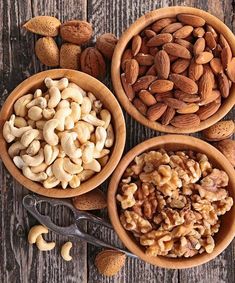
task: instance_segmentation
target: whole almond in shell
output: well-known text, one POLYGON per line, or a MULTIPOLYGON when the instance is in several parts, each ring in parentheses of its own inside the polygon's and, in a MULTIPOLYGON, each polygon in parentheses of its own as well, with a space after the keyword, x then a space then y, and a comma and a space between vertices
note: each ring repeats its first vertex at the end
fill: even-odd
POLYGON ((147 46, 151 47, 160 46, 164 44, 172 41, 173 39, 172 35, 169 33, 161 33, 163 34, 158 34, 148 40, 150 41, 147 42, 147 46))
POLYGON ((206 64, 210 62, 213 58, 214 57, 212 53, 207 51, 206 51, 199 53, 195 58, 195 62, 198 64, 206 64))
POLYGON ((183 72, 188 68, 190 64, 190 60, 181 58, 177 59, 171 66, 172 73, 173 72, 179 74, 183 72))
POLYGON ((125 70, 126 82, 132 85, 133 84, 135 83, 138 77, 139 73, 139 66, 138 62, 134 59, 129 59, 131 60, 127 60, 125 66, 125 70))
POLYGON ((154 65, 155 69, 157 72, 158 77, 163 79, 167 79, 169 75, 170 71, 170 60, 168 55, 164 50, 160 50, 155 56, 154 61, 154 65))
POLYGON ((230 139, 227 139, 217 142, 215 146, 220 150, 229 161, 234 168, 235 166, 235 141, 230 139))
POLYGON ((122 85, 127 96, 130 101, 132 101, 134 99, 135 95, 135 93, 131 85, 126 82, 126 80, 125 73, 121 74, 121 77, 122 85))
POLYGON ((198 81, 202 75, 203 73, 203 65, 199 64, 196 63, 194 59, 192 59, 190 64, 189 67, 188 74, 189 78, 193 80, 194 81, 198 81))
POLYGON ((179 38, 183 39, 189 37, 193 30, 193 27, 190 25, 186 25, 184 26, 173 33, 174 38, 179 38))
POLYGON ((189 94, 196 94, 198 91, 198 85, 191 79, 185 76, 178 74, 171 74, 169 77, 169 78, 175 85, 177 87, 184 92, 188 93, 189 94))
POLYGON ((177 57, 187 59, 191 59, 192 56, 191 55, 190 51, 185 47, 179 44, 175 43, 167 43, 163 45, 163 50, 164 50, 169 54, 167 55, 172 55, 177 57))
POLYGON ((115 48, 118 41, 118 40, 114 34, 110 33, 106 33, 101 35, 96 39, 96 48, 102 53, 104 57, 108 58, 110 60, 112 59, 113 53, 115 48))
POLYGON ((163 115, 162 116, 161 121, 162 125, 168 125, 175 115, 175 111, 176 112, 174 108, 168 107, 167 108, 163 115))
POLYGON ((228 79, 226 75, 227 74, 221 73, 220 74, 219 73, 217 77, 218 79, 218 83, 219 89, 221 93, 222 97, 227 98, 229 95, 230 88, 228 79))
POLYGON ((61 45, 60 52, 60 66, 61 68, 78 70, 80 66, 80 62, 81 48, 80 46, 70 43, 65 43, 61 45))
POLYGON ((232 136, 234 132, 235 128, 235 125, 233 121, 232 120, 229 120, 225 121, 220 121, 215 124, 207 129, 203 131, 203 135, 206 140, 211 141, 218 141, 226 139, 232 136))
POLYGON ((109 249, 110 250, 106 250, 102 251, 96 255, 95 261, 95 265, 100 273, 106 276, 112 276, 119 272, 124 265, 125 264, 126 256, 125 254, 118 251, 109 249))
POLYGON ((152 93, 162 93, 172 90, 174 86, 173 82, 169 80, 164 80, 158 79, 151 83, 151 85, 149 87, 149 91, 152 93))
POLYGON ((155 121, 157 120, 163 115, 167 108, 167 105, 163 103, 158 103, 150 107, 149 108, 147 112, 147 116, 150 121, 155 121))
POLYGON ((198 16, 190 14, 179 14, 178 16, 177 14, 177 19, 181 22, 185 24, 190 25, 194 27, 200 27, 205 25, 205 20, 202 18, 198 16))
POLYGON ((141 90, 138 95, 139 97, 145 105, 150 106, 156 104, 156 102, 157 102, 155 98, 151 93, 146 90, 141 90))
POLYGON ((63 23, 60 27, 60 35, 64 41, 67 41, 76 44, 80 45, 88 42, 90 39, 92 35, 92 31, 93 32, 91 24, 85 21, 77 20, 73 20, 63 23))
POLYGON ((228 64, 226 72, 227 70, 227 74, 230 80, 234 83, 235 83, 235 58, 234 56, 228 64))
POLYGON ((144 76, 143 76, 136 81, 133 85, 133 89, 135 92, 139 92, 140 90, 147 89, 151 83, 155 80, 156 80, 156 76, 148 75, 144 76))
POLYGON ((195 114, 186 114, 182 115, 179 115, 174 117, 171 121, 170 124, 177 128, 181 128, 183 129, 195 127, 199 126, 200 122, 200 118, 195 114))
POLYGON ((142 39, 139 35, 135 35, 132 40, 132 52, 133 56, 137 55, 139 53, 142 43, 142 39))
POLYGON ((161 31, 164 28, 170 24, 176 22, 176 18, 172 18, 174 17, 170 18, 164 18, 157 21, 153 23, 151 27, 153 31, 157 33, 161 31))
POLYGON ((57 36, 59 32, 59 28, 61 24, 61 23, 57 18, 49 16, 36 16, 31 19, 24 24, 23 27, 29 31, 40 35, 52 37, 57 36))
POLYGON ((81 64, 81 70, 86 73, 96 78, 97 78, 101 79, 105 77, 106 71, 106 65, 102 55, 96 48, 92 47, 87 47, 82 53, 80 58, 81 64))
POLYGON ((72 198, 72 201, 75 208, 79 210, 96 210, 105 208, 107 205, 105 195, 101 190, 97 189, 96 189, 89 192, 79 196, 72 198))
POLYGON ((47 66, 58 66, 59 64, 59 51, 58 47, 56 43, 52 37, 42 37, 37 40, 35 46, 35 53, 41 63, 47 66))

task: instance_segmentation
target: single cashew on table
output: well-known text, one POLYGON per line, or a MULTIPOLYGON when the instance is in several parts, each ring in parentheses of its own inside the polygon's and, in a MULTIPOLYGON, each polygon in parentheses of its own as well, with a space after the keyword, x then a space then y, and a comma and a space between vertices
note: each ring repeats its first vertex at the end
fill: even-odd
POLYGON ((101 101, 97 99, 93 93, 85 91, 73 82, 69 82, 67 78, 63 78, 59 80, 54 80, 47 78, 43 81, 48 89, 44 94, 41 89, 37 89, 33 94, 28 94, 24 95, 17 100, 14 105, 14 111, 9 120, 5 122, 3 129, 3 135, 7 143, 10 143, 8 150, 9 155, 17 167, 22 170, 23 175, 33 181, 41 182, 45 188, 49 189, 60 185, 63 189, 68 188, 76 188, 80 186, 81 182, 85 181, 97 173, 101 171, 102 167, 108 162, 110 151, 114 143, 114 132, 111 121, 111 113, 103 107, 101 101))
POLYGON ((152 256, 183 257, 190 257, 204 252, 211 253, 216 245, 213 236, 219 231, 220 225, 220 216, 230 210, 233 204, 233 199, 228 194, 227 188, 229 180, 228 175, 223 171, 213 167, 205 154, 197 153, 190 151, 168 152, 162 150, 146 152, 135 158, 125 171, 119 187, 119 192, 116 197, 120 205, 120 220, 124 228, 133 233, 139 243, 146 248, 146 253, 152 256))

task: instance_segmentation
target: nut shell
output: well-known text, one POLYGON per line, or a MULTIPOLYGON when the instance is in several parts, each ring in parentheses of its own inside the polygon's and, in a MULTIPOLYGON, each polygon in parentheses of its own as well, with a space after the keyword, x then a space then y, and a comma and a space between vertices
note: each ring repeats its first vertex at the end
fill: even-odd
POLYGON ((80 66, 80 62, 81 48, 80 46, 70 43, 63 43, 60 49, 60 66, 61 68, 78 70, 80 66))
POLYGON ((106 207, 107 206, 106 199, 104 194, 101 190, 97 189, 87 193, 73 198, 72 200, 74 207, 78 209, 79 210, 93 210, 102 209, 106 207))
POLYGON ((106 33, 98 37, 96 41, 96 47, 103 55, 105 57, 111 60, 114 50, 118 41, 118 40, 115 35, 110 33, 106 33))
POLYGON ((234 168, 235 166, 235 142, 234 140, 226 139, 221 141, 220 140, 217 144, 216 142, 216 147, 222 152, 232 165, 234 168))
POLYGON ((42 63, 47 66, 58 66, 59 64, 59 51, 58 47, 56 43, 52 37, 43 37, 38 39, 35 45, 35 51, 36 55, 40 61, 42 63))
POLYGON ((203 135, 206 140, 211 141, 218 141, 223 140, 229 138, 233 134, 235 129, 235 125, 233 121, 231 120, 227 120, 229 121, 221 121, 215 124, 207 129, 203 131, 203 135))

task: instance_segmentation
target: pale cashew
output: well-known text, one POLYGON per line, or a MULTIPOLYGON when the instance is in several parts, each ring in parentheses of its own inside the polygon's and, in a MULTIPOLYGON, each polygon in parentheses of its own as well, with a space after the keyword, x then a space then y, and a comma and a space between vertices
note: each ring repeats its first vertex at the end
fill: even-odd
POLYGON ((30 168, 31 167, 25 166, 22 169, 23 175, 29 179, 33 181, 40 182, 45 180, 46 178, 47 180, 47 174, 44 172, 37 173, 37 174, 32 172, 30 168))
POLYGON ((35 129, 31 129, 27 131, 22 135, 20 142, 23 144, 21 145, 25 145, 23 146, 28 147, 30 143, 34 140, 38 138, 40 132, 38 131, 40 130, 35 129))
POLYGON ((70 242, 66 242, 61 248, 61 254, 62 258, 66 261, 71 261, 72 259, 72 258, 69 253, 70 253, 70 251, 72 247, 72 243, 70 242))
POLYGON ((47 88, 49 89, 54 86, 55 87, 56 87, 60 90, 62 90, 68 87, 69 82, 67 78, 63 78, 59 80, 54 80, 50 78, 45 78, 44 82, 47 88))
POLYGON ((87 97, 84 97, 81 105, 81 113, 82 115, 90 113, 92 106, 91 100, 87 97))
POLYGON ((97 115, 96 111, 92 110, 90 111, 90 115, 94 116, 96 119, 97 115))
POLYGON ((72 179, 69 183, 69 184, 71 188, 75 188, 79 187, 81 183, 80 178, 76 175, 74 175, 72 179))
POLYGON ((61 140, 61 144, 62 148, 66 154, 70 157, 77 158, 81 157, 82 153, 81 149, 76 147, 76 145, 74 143, 77 137, 77 134, 74 132, 70 133, 64 133, 62 136, 61 140))
POLYGON ((72 82, 70 82, 68 86, 70 88, 74 88, 79 89, 79 90, 82 94, 83 97, 87 96, 86 95, 86 91, 84 90, 76 84, 72 82))
POLYGON ((54 176, 53 175, 52 168, 52 166, 48 166, 46 170, 46 174, 50 177, 54 176))
POLYGON ((64 157, 64 164, 63 162, 64 170, 67 172, 74 175, 74 174, 78 174, 79 173, 83 170, 83 167, 79 165, 72 163, 70 159, 66 157, 65 159, 64 157))
POLYGON ((70 157, 71 161, 76 164, 81 166, 82 164, 82 159, 80 158, 74 158, 70 157))
POLYGON ((69 183, 65 181, 62 181, 61 184, 62 188, 65 189, 66 189, 69 183))
POLYGON ((105 147, 109 148, 113 146, 114 140, 114 133, 112 125, 110 124, 107 129, 107 137, 105 143, 105 147))
POLYGON ((43 183, 43 185, 44 187, 49 189, 52 188, 56 187, 60 182, 55 176, 49 176, 43 183))
POLYGON ((103 168, 107 163, 109 159, 109 156, 107 155, 104 156, 98 159, 98 161, 103 168))
POLYGON ((59 152, 58 157, 64 158, 66 155, 64 151, 61 146, 60 144, 59 146, 59 152))
POLYGON ((36 121, 41 120, 42 118, 42 109, 40 107, 36 106, 32 106, 28 111, 28 116, 31 120, 36 121))
POLYGON ((20 157, 22 156, 14 156, 13 159, 14 164, 20 169, 22 169, 25 165, 25 164, 22 158, 20 157))
POLYGON ((43 97, 39 97, 35 98, 30 102, 26 105, 26 109, 27 107, 28 109, 34 106, 38 106, 39 108, 43 109, 47 107, 47 100, 43 97))
POLYGON ((81 182, 84 181, 85 181, 92 177, 95 173, 95 171, 91 170, 83 170, 82 172, 77 175, 77 176, 80 180, 81 182))
POLYGON ((70 108, 70 102, 67 100, 61 100, 58 105, 57 104, 56 111, 58 111, 59 109, 66 108, 70 108))
POLYGON ((56 146, 52 146, 48 144, 47 143, 44 147, 44 152, 45 162, 47 165, 51 165, 57 157, 59 153, 59 148, 56 146))
POLYGON ((33 128, 37 127, 36 126, 36 121, 35 121, 31 119, 30 118, 27 122, 29 123, 27 124, 33 128))
POLYGON ((85 126, 88 127, 90 133, 92 133, 94 130, 94 126, 88 123, 88 122, 83 121, 79 121, 75 123, 75 127, 81 126, 85 126))
POLYGON ((92 162, 93 158, 93 154, 95 146, 94 143, 87 141, 89 142, 87 142, 83 145, 82 152, 82 160, 84 164, 86 164, 92 162))
POLYGON ((25 117, 27 113, 27 110, 26 105, 33 99, 33 95, 32 94, 28 94, 26 95, 25 95, 19 98, 14 104, 14 111, 17 116, 25 117))
POLYGON ((103 127, 106 129, 107 129, 111 121, 111 115, 109 111, 105 109, 103 109, 102 111, 101 109, 100 116, 101 118, 105 123, 103 127))
POLYGON ((30 168, 33 173, 37 173, 44 172, 47 168, 47 164, 44 162, 39 165, 34 167, 32 167, 30 168))
POLYGON ((99 119, 91 114, 84 114, 86 115, 82 115, 82 117, 81 117, 83 121, 87 122, 95 126, 104 126, 105 122, 104 121, 99 119))
POLYGON ((59 143, 59 139, 55 132, 54 131, 59 124, 61 122, 57 119, 52 119, 48 121, 47 121, 44 126, 43 131, 43 136, 46 142, 50 145, 54 146, 58 144, 59 143))
POLYGON ((96 98, 94 94, 90 92, 88 92, 87 96, 88 96, 92 104, 93 104, 96 99, 96 98))
POLYGON ((37 98, 42 96, 42 90, 40 89, 36 89, 34 93, 34 98, 37 98))
POLYGON ((95 159, 94 159, 89 163, 84 163, 83 166, 84 169, 91 170, 95 172, 100 172, 101 170, 101 166, 99 162, 95 159))
POLYGON ((25 118, 17 116, 16 118, 15 116, 14 125, 14 126, 18 128, 25 127, 27 126, 27 122, 26 122, 25 118))
POLYGON ((70 116, 72 115, 70 115, 66 117, 65 122, 65 129, 68 130, 75 128, 74 127, 74 122, 72 117, 70 116))
POLYGON ((43 130, 44 126, 46 122, 45 120, 38 120, 40 121, 36 121, 36 128, 42 130, 43 130))
POLYGON ((60 90, 56 87, 54 86, 49 89, 49 94, 50 98, 48 102, 48 108, 52 108, 51 109, 56 107, 59 103, 61 99, 61 95, 60 90))
POLYGON ((44 156, 43 149, 41 148, 38 153, 37 155, 31 156, 26 154, 22 156, 23 161, 24 161, 26 165, 27 163, 27 166, 34 166, 32 167, 40 165, 44 160, 44 156))
POLYGON ((100 113, 101 109, 102 111, 102 106, 103 106, 100 100, 95 100, 93 103, 92 108, 96 113, 100 113))
POLYGON ((109 154, 110 152, 111 151, 107 149, 103 149, 100 151, 99 152, 96 148, 93 153, 93 158, 96 159, 101 158, 109 154))
POLYGON ((12 158, 17 155, 18 155, 21 150, 25 148, 25 146, 24 146, 19 142, 21 141, 17 141, 13 143, 8 149, 8 153, 11 158, 12 158))
POLYGON ((81 108, 79 104, 75 102, 71 102, 71 111, 72 111, 70 115, 71 118, 72 116, 72 118, 74 122, 74 123, 78 121, 80 119, 81 115, 81 108))
POLYGON ((45 226, 41 225, 36 225, 32 227, 29 232, 28 237, 28 241, 31 245, 32 244, 36 243, 36 240, 39 235, 43 234, 48 233, 48 229, 45 226))
POLYGON ((42 235, 39 235, 36 240, 36 244, 37 248, 41 251, 48 251, 54 249, 55 246, 55 242, 47 242, 43 239, 42 235))
POLYGON ((15 138, 16 137, 12 134, 11 130, 10 123, 11 122, 7 121, 4 123, 3 130, 3 136, 7 143, 8 143, 12 142, 15 138))
POLYGON ((80 143, 83 144, 87 142, 90 138, 90 133, 89 129, 86 125, 80 124, 75 127, 74 127, 73 131, 74 131, 77 133, 77 137, 80 143))
POLYGON ((44 110, 43 108, 42 114, 45 119, 48 120, 53 118, 55 114, 55 110, 53 109, 45 108, 44 110))
POLYGON ((82 104, 83 100, 83 96, 81 91, 79 90, 81 89, 73 88, 69 87, 71 88, 66 88, 62 91, 61 95, 62 99, 71 99, 76 102, 80 104, 82 104))
POLYGON ((44 140, 43 132, 44 131, 39 129, 38 128, 39 134, 37 138, 39 140, 44 140))
POLYGON ((54 119, 58 119, 59 120, 59 124, 57 125, 56 129, 60 131, 64 131, 65 121, 66 117, 70 115, 71 113, 71 109, 69 108, 63 108, 59 109, 56 113, 55 112, 54 119))
POLYGON ((12 114, 9 120, 10 121, 6 121, 3 128, 3 135, 5 139, 8 143, 14 140, 16 136, 17 137, 21 137, 24 133, 32 128, 31 126, 21 127, 22 128, 17 128, 14 126, 15 116, 16 115, 12 114))
POLYGON ((73 177, 70 173, 69 175, 67 172, 66 173, 63 167, 63 158, 60 158, 56 159, 54 163, 52 165, 52 171, 55 177, 62 182, 69 182, 72 178, 73 177))
POLYGON ((37 140, 33 140, 28 147, 26 151, 27 154, 32 156, 37 154, 39 152, 41 145, 39 141, 37 140))
POLYGON ((103 149, 106 139, 107 135, 106 129, 105 131, 105 128, 101 127, 97 127, 95 132, 96 142, 96 148, 99 152, 100 151, 103 149))

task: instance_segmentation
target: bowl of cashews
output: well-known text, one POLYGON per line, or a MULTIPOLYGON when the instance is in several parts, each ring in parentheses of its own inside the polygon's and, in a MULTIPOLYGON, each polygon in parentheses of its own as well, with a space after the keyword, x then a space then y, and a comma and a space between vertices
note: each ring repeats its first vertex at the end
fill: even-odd
POLYGON ((13 177, 26 188, 36 193, 50 197, 62 198, 71 197, 83 194, 97 187, 108 178, 117 165, 122 155, 125 146, 126 132, 125 122, 121 108, 114 96, 107 87, 94 78, 82 72, 65 69, 55 69, 39 73, 28 78, 14 89, 5 102, 1 110, 0 119, 0 155, 4 164, 13 177))

